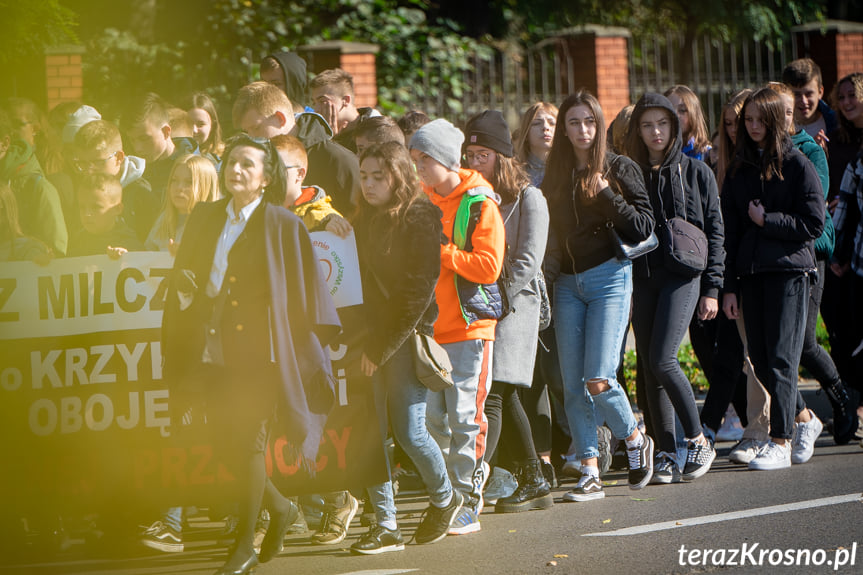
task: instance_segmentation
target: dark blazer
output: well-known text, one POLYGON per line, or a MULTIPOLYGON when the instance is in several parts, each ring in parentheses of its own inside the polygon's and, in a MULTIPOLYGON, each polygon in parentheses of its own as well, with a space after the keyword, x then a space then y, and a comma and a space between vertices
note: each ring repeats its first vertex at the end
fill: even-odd
MULTIPOLYGON (((335 308, 323 279, 307 232, 300 219, 281 207, 262 202, 249 218, 245 229, 229 252, 228 267, 219 297, 213 300, 205 294, 219 236, 226 222, 227 198, 214 203, 199 203, 190 215, 176 259, 168 291, 163 323, 164 374, 174 389, 181 389, 200 369, 207 332, 218 337, 226 369, 233 373, 248 373, 239 396, 257 393, 254 384, 263 373, 276 373, 277 433, 284 433, 306 463, 314 462, 326 418, 334 399, 334 383, 328 354, 325 347, 339 332, 340 326, 335 308), (193 304, 181 311, 178 291, 191 292, 193 304)), ((257 389, 265 398, 268 390, 257 389)))

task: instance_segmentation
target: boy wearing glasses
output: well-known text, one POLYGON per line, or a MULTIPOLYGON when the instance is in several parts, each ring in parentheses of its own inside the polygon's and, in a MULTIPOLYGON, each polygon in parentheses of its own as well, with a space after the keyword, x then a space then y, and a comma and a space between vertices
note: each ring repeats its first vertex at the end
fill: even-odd
POLYGON ((118 178, 122 188, 125 221, 135 232, 139 240, 145 240, 160 210, 160 199, 143 176, 146 165, 145 159, 125 154, 119 129, 113 123, 102 120, 95 120, 86 124, 79 129, 74 139, 72 164, 79 176, 101 174, 118 178))

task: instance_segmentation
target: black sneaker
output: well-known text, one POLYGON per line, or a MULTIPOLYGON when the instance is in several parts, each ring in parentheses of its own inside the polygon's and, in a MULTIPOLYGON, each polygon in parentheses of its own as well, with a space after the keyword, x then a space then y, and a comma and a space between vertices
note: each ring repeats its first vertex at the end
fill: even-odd
POLYGON ((687 449, 687 459, 683 471, 682 478, 687 481, 697 479, 708 472, 715 458, 716 453, 713 447, 707 441, 704 445, 689 439, 687 449))
POLYGON ((160 521, 156 521, 143 532, 140 537, 140 542, 147 547, 156 550, 164 552, 183 552, 184 546, 181 533, 160 521))
POLYGON ((371 555, 404 550, 404 541, 399 529, 391 530, 384 527, 378 524, 375 524, 355 543, 350 548, 353 553, 371 555))
POLYGON ((453 490, 453 496, 448 506, 442 508, 431 505, 426 509, 414 536, 415 543, 420 544, 428 544, 436 542, 444 538, 447 534, 456 516, 460 510, 464 502, 464 496, 457 490, 453 490))
POLYGON ((605 494, 602 488, 602 484, 597 477, 590 475, 583 475, 577 484, 575 488, 563 495, 563 501, 582 502, 604 498, 605 494))
POLYGON ((652 484, 666 484, 679 483, 681 480, 681 472, 675 460, 667 452, 659 452, 655 460, 653 476, 650 482, 652 484))
POLYGON ((643 440, 641 446, 633 448, 627 448, 627 453, 629 464, 628 482, 630 489, 635 490, 641 489, 649 483, 653 474, 654 442, 648 435, 642 434, 643 440))

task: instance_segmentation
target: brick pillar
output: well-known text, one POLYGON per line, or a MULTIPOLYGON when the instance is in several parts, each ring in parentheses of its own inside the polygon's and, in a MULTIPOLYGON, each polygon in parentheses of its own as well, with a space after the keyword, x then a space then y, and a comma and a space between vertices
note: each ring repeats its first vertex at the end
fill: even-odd
POLYGON ((300 47, 298 51, 307 63, 308 70, 315 74, 328 69, 341 68, 353 76, 356 102, 357 107, 373 107, 377 105, 376 64, 376 55, 379 50, 378 45, 340 41, 330 41, 312 45, 300 47))
POLYGON ((818 22, 795 27, 791 29, 799 57, 808 57, 813 59, 821 69, 825 94, 829 94, 836 82, 841 78, 851 73, 863 70, 863 24, 836 20, 827 20, 823 24, 818 22))
POLYGON ((630 32, 624 28, 587 25, 567 30, 558 35, 562 42, 557 47, 561 54, 563 85, 568 85, 569 81, 566 63, 570 58, 573 65, 573 84, 576 90, 583 86, 599 99, 606 119, 606 125, 610 123, 622 108, 630 104, 629 83, 629 60, 628 55, 630 32))
POLYGON ((46 101, 49 110, 59 103, 67 101, 83 100, 83 92, 82 55, 85 51, 82 46, 66 45, 46 48, 45 53, 46 101))

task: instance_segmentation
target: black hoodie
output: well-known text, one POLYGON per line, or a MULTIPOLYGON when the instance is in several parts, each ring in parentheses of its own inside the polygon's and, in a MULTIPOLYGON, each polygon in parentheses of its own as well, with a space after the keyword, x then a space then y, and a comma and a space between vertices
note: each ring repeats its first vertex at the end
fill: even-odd
MULTIPOLYGON (((682 137, 678 118, 673 106, 666 97, 655 93, 645 93, 633 109, 628 132, 638 131, 641 117, 649 108, 661 108, 669 112, 673 140, 660 166, 650 166, 645 145, 638 139, 641 144, 636 150, 629 150, 630 154, 640 165, 656 221, 657 234, 663 243, 665 220, 674 217, 684 217, 687 221, 703 230, 708 240, 708 254, 707 267, 701 276, 700 296, 717 298, 723 282, 725 256, 724 241, 724 227, 719 204, 717 184, 712 170, 702 161, 689 158, 682 153, 682 137)), ((649 277, 651 269, 665 266, 664 245, 637 261, 634 272, 637 277, 649 277)), ((631 135, 629 141, 634 141, 631 135)))

